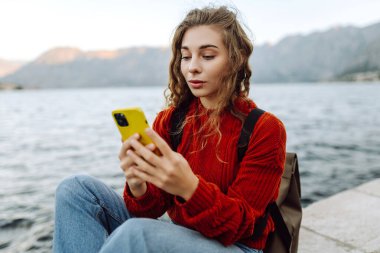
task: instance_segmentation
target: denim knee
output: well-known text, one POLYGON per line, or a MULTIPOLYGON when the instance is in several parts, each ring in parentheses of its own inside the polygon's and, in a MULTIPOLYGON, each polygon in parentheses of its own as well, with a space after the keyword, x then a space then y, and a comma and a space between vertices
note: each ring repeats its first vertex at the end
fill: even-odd
POLYGON ((139 218, 130 218, 117 228, 110 236, 100 252, 102 253, 109 252, 148 252, 147 249, 149 240, 149 236, 147 232, 149 227, 149 220, 153 219, 139 218))
POLYGON ((126 233, 138 233, 139 231, 143 231, 148 228, 150 224, 148 223, 153 219, 145 218, 131 218, 124 222, 123 225, 124 230, 126 230, 126 233))
POLYGON ((145 236, 149 236, 149 233, 152 227, 151 222, 155 220, 154 219, 144 218, 130 218, 121 225, 119 229, 118 233, 122 234, 123 237, 126 237, 133 240, 134 239, 138 238, 139 240, 146 239, 145 236))
POLYGON ((78 175, 73 175, 65 178, 59 183, 56 189, 56 199, 64 199, 70 196, 73 191, 77 192, 80 185, 81 184, 87 184, 85 183, 91 181, 94 179, 90 176, 85 174, 76 174, 78 175))

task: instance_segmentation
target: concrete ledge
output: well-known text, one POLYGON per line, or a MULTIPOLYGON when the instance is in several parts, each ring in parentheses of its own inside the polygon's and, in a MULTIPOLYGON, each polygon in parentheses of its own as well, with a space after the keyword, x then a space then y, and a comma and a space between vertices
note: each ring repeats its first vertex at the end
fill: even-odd
POLYGON ((349 190, 342 192, 313 204, 304 209, 303 217, 300 235, 299 248, 300 253, 330 252, 339 253, 380 253, 380 178, 349 190))

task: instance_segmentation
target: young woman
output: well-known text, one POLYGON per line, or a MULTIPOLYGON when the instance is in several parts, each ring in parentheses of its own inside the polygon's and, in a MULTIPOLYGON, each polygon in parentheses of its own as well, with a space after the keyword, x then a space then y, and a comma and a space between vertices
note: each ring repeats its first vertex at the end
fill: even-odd
POLYGON ((89 176, 79 175, 65 179, 57 188, 54 245, 54 252, 211 252, 262 252, 268 235, 274 228, 273 221, 269 218, 263 233, 257 238, 252 236, 256 220, 263 215, 268 204, 276 199, 284 166, 286 134, 283 124, 274 116, 267 112, 262 115, 256 125, 243 160, 239 164, 237 156, 237 143, 245 117, 257 105, 248 98, 251 71, 248 62, 253 46, 238 21, 234 12, 225 7, 191 10, 176 30, 172 44, 172 56, 170 67, 169 95, 167 96, 168 108, 158 114, 152 129, 145 130, 155 144, 144 146, 140 143, 138 134, 123 142, 119 155, 120 165, 127 179, 123 198, 99 181, 89 176), (187 106, 186 119, 180 128, 182 139, 176 151, 172 150, 170 135, 171 119, 174 109, 187 106), (172 222, 163 221, 158 218, 167 212, 172 222), (161 152, 160 156, 154 153, 155 148, 161 152))

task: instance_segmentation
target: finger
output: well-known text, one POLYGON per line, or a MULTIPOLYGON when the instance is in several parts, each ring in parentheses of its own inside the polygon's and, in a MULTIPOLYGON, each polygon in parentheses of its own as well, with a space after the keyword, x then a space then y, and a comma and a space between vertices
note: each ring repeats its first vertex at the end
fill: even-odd
POLYGON ((144 181, 147 182, 151 183, 157 187, 160 188, 162 187, 159 182, 157 178, 147 173, 139 168, 136 168, 134 171, 134 175, 144 181))
MULTIPOLYGON (((152 143, 148 144, 145 147, 152 151, 156 149, 156 146, 152 143)), ((133 139, 137 139, 135 138, 131 138, 129 141, 128 146, 129 144, 129 149, 132 149, 132 147, 130 143, 133 139)), ((141 156, 141 154, 136 150, 134 150, 137 155, 141 156)), ((138 141, 140 138, 140 136, 139 135, 136 136, 137 138, 138 141)), ((128 151, 127 149, 124 154, 125 155, 126 155, 126 151, 128 151)))
POLYGON ((130 140, 137 140, 141 137, 137 133, 133 135, 124 142, 123 143, 119 153, 119 160, 123 159, 126 155, 126 151, 131 148, 130 142, 132 141, 130 140))
POLYGON ((134 166, 132 166, 127 169, 129 170, 124 171, 125 176, 128 182, 130 182, 128 181, 132 179, 137 177, 135 175, 134 172, 134 166))
POLYGON ((170 147, 163 138, 159 135, 153 130, 149 128, 148 128, 146 129, 145 130, 146 134, 150 137, 160 151, 164 156, 171 156, 173 152, 170 147))
POLYGON ((127 154, 131 159, 135 163, 136 163, 138 169, 139 169, 147 173, 148 174, 153 175, 155 174, 157 170, 150 164, 139 156, 134 152, 131 150, 129 150, 128 149, 127 154))
POLYGON ((152 143, 148 144, 145 146, 145 147, 152 151, 154 151, 156 148, 156 146, 152 143))
POLYGON ((156 146, 152 143, 151 143, 146 146, 146 147, 158 156, 162 156, 162 154, 156 146))
POLYGON ((137 168, 136 166, 131 166, 127 172, 125 172, 125 176, 126 176, 128 183, 130 179, 131 180, 132 180, 136 182, 138 181, 142 182, 143 180, 137 176, 135 172, 136 172, 137 168))
POLYGON ((120 166, 123 171, 127 171, 130 167, 135 165, 135 164, 132 159, 128 156, 127 156, 120 161, 120 166))
POLYGON ((138 155, 151 164, 157 166, 160 162, 160 158, 149 149, 147 148, 138 141, 134 140, 131 141, 131 146, 138 155))

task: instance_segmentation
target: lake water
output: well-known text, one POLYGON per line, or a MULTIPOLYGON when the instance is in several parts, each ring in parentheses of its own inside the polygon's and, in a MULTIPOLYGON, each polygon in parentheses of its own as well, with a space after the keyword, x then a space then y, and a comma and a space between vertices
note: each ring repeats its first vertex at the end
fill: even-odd
MULTIPOLYGON (((110 112, 115 108, 140 105, 144 110, 150 123, 164 105, 163 88, 115 88, 91 89, 0 91, 0 252, 50 252, 53 226, 54 191, 59 181, 66 176, 80 172, 87 172, 103 180, 121 194, 124 182, 124 178, 119 167, 117 155, 120 147, 120 138, 112 120, 110 112)), ((302 201, 304 206, 338 192, 355 186, 371 179, 380 177, 380 83, 360 84, 282 84, 254 85, 251 89, 251 96, 260 107, 275 114, 284 122, 287 129, 287 150, 298 153, 300 164, 302 192, 302 201)))

